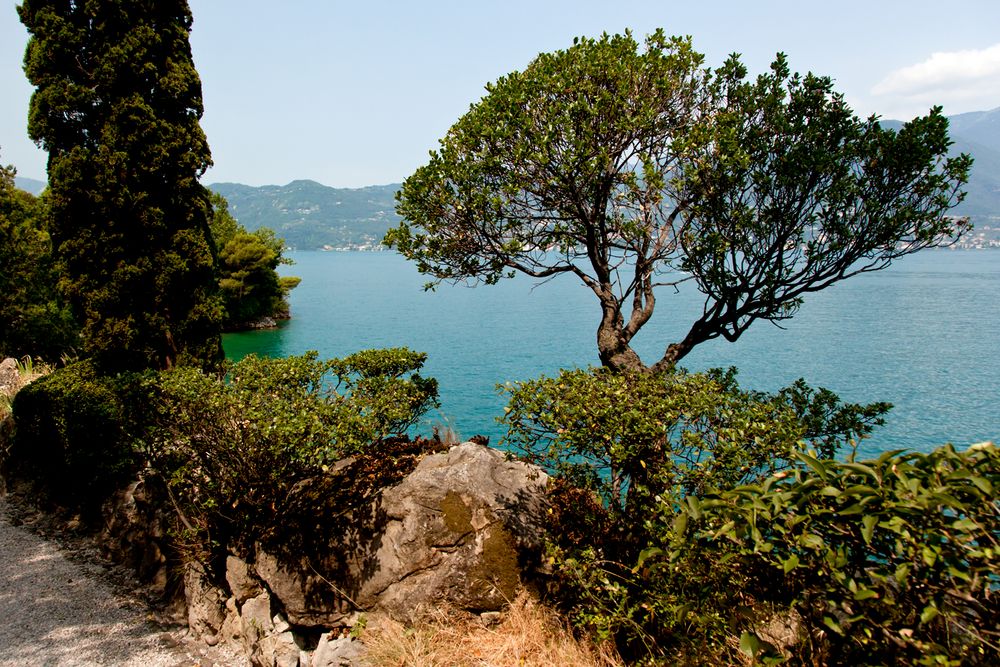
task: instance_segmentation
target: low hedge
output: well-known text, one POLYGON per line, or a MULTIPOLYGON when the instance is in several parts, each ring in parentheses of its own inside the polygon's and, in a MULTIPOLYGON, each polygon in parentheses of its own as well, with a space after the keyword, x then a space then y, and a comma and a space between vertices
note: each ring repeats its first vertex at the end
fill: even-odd
POLYGON ((42 497, 59 505, 90 514, 98 510, 105 499, 133 475, 138 464, 127 433, 128 411, 122 397, 122 379, 100 376, 90 362, 79 362, 57 370, 19 390, 13 402, 15 428, 9 455, 8 468, 13 476, 35 482, 42 497))

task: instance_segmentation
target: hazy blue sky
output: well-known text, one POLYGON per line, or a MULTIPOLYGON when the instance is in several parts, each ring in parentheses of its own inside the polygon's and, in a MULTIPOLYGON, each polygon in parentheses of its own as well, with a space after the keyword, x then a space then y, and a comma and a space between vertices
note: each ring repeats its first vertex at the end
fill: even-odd
MULTIPOLYGON (((192 37, 195 62, 202 78, 206 110, 203 122, 216 161, 205 182, 234 181, 261 186, 307 177, 338 188, 398 182, 420 165, 445 131, 482 94, 484 84, 525 65, 538 53, 570 46, 574 36, 631 30, 639 38, 661 26, 670 34, 689 34, 714 66, 732 52, 741 52, 752 73, 763 71, 778 50, 788 53, 792 69, 830 75, 858 113, 908 119, 937 103, 949 114, 1000 107, 1000 0, 961 1, 889 0, 794 1, 634 0, 624 3, 584 0, 428 1, 332 0, 190 0, 195 20, 192 37)), ((26 138, 26 110, 31 92, 20 66, 27 35, 18 21, 13 2, 0 9, 0 162, 14 164, 22 177, 45 178, 45 155, 26 138)))

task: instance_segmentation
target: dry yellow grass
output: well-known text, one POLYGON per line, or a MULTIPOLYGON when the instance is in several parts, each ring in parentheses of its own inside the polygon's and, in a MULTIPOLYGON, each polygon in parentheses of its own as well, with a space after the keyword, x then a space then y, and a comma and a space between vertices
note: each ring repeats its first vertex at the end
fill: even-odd
POLYGON ((522 594, 515 599, 496 625, 487 628, 478 617, 455 613, 437 612, 430 615, 420 624, 409 627, 384 617, 373 619, 361 636, 368 649, 367 659, 373 667, 508 667, 513 665, 527 667, 617 667, 623 664, 610 646, 596 646, 574 637, 562 619, 529 596, 522 594))
POLYGON ((4 390, 0 390, 0 421, 5 420, 10 414, 13 399, 18 390, 19 390, 31 382, 51 372, 52 368, 48 365, 44 363, 36 363, 29 357, 25 357, 17 362, 18 378, 14 386, 8 387, 4 390))

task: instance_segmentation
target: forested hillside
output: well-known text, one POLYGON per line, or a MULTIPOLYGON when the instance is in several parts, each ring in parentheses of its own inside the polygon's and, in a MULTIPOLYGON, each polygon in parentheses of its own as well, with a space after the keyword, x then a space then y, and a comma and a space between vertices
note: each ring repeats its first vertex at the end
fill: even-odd
POLYGON ((209 188, 228 199, 231 213, 251 232, 265 225, 270 228, 292 248, 305 249, 353 247, 369 249, 379 247, 379 243, 388 229, 398 224, 399 219, 394 210, 394 196, 399 184, 372 186, 356 189, 343 189, 328 187, 311 180, 296 180, 284 186, 267 186, 255 187, 233 183, 212 184, 209 188))

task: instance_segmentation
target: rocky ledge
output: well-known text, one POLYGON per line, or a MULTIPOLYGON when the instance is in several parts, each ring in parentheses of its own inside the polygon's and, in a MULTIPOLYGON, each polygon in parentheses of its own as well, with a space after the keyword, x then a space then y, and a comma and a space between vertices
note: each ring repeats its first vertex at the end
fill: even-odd
MULTIPOLYGON (((422 611, 442 605, 484 614, 502 609, 522 587, 530 587, 541 545, 546 475, 539 468, 507 458, 502 452, 469 441, 423 458, 400 483, 377 491, 367 501, 346 512, 328 501, 339 481, 351 477, 352 459, 343 460, 322 478, 304 481, 294 488, 289 506, 302 508, 289 514, 268 540, 258 542, 246 553, 229 554, 222 574, 206 564, 189 563, 184 567, 183 586, 189 627, 209 645, 225 642, 241 646, 254 665, 291 667, 354 664, 357 643, 344 636, 363 614, 384 613, 403 621, 413 621, 422 611)), ((109 515, 103 541, 116 557, 132 564, 143 576, 164 588, 168 587, 169 550, 165 541, 167 513, 138 483, 120 495, 109 515)))

